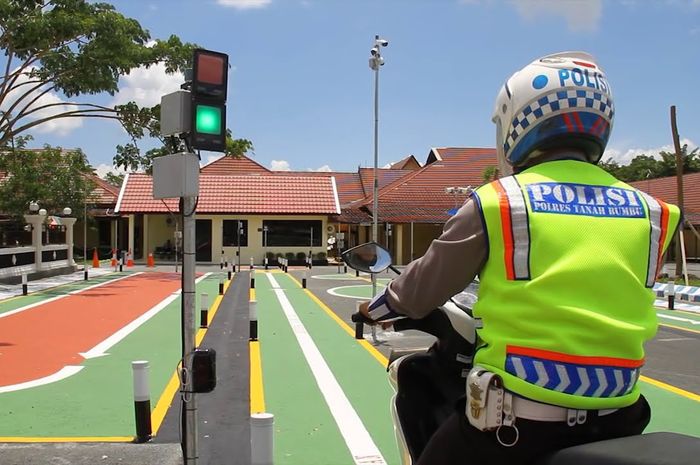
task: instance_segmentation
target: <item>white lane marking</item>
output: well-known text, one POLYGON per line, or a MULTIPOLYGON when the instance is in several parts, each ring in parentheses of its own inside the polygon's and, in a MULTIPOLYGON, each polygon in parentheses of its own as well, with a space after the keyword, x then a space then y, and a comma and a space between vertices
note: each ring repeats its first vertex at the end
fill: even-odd
MULTIPOLYGON (((119 342, 147 321, 180 296, 182 290, 178 290, 143 314, 86 352, 79 353, 84 359, 89 359, 107 355, 106 351, 119 342)), ((212 273, 206 273, 195 281, 196 285, 212 273)))
POLYGON ((83 288, 74 290, 64 294, 37 302, 0 314, 0 318, 6 317, 38 306, 64 298, 70 295, 74 295, 80 293, 99 287, 109 284, 111 284, 124 279, 142 274, 144 272, 138 272, 124 276, 111 280, 99 283, 83 288))
POLYGON ((0 393, 3 393, 15 391, 32 388, 56 382, 69 377, 77 373, 85 367, 82 366, 65 366, 60 370, 52 375, 26 382, 10 385, 0 387, 0 393))
POLYGON ((658 341, 663 342, 673 342, 678 341, 693 340, 695 339, 684 337, 681 337, 677 338, 666 338, 658 339, 658 341))
POLYGON ((385 460, 340 386, 313 340, 305 328, 285 294, 272 274, 266 274, 280 303, 317 383, 351 454, 356 465, 365 464, 387 465, 385 460))
POLYGON ((700 325, 700 320, 695 320, 687 318, 683 318, 674 316, 661 314, 656 314, 659 316, 657 317, 678 321, 685 322, 689 323, 693 325, 700 325))
MULTIPOLYGON (((675 309, 680 310, 696 313, 700 313, 700 307, 696 304, 689 304, 675 300, 674 305, 675 309)), ((655 307, 662 310, 668 310, 668 301, 656 299, 654 303, 655 307)))

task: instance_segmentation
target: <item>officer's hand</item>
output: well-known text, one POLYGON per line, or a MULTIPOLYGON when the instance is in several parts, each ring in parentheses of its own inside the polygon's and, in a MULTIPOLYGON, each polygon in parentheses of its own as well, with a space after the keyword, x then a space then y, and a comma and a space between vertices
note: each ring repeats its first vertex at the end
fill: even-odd
MULTIPOLYGON (((371 318, 369 314, 369 301, 361 303, 358 310, 358 311, 368 319, 372 322, 366 323, 372 326, 376 324, 371 318)), ((393 323, 389 322, 387 323, 382 323, 381 325, 382 329, 387 329, 392 327, 393 323)))

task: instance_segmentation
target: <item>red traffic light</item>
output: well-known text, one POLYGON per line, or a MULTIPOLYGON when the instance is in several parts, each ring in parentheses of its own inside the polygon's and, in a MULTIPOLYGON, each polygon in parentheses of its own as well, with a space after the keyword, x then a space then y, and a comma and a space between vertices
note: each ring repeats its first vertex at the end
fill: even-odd
POLYGON ((194 50, 192 92, 194 96, 204 96, 225 102, 227 94, 228 60, 228 55, 223 53, 201 49, 194 50))

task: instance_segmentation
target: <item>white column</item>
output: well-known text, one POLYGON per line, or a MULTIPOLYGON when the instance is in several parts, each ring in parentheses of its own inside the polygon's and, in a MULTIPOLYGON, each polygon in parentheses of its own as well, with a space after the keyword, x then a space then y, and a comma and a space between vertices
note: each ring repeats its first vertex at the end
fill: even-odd
POLYGON ((74 226, 77 220, 76 218, 62 218, 62 222, 66 228, 66 236, 67 253, 67 257, 68 265, 75 265, 73 257, 74 233, 74 226))
POLYGON ((32 246, 35 247, 35 257, 34 264, 37 271, 42 269, 42 252, 43 248, 42 243, 42 225, 46 218, 46 215, 24 215, 25 221, 32 226, 32 246))
POLYGON ((118 237, 117 239, 118 231, 118 219, 112 219, 110 220, 111 232, 111 248, 116 250, 117 244, 118 237))
POLYGON ((133 215, 128 215, 128 252, 134 253, 135 225, 135 215, 131 214, 133 215))

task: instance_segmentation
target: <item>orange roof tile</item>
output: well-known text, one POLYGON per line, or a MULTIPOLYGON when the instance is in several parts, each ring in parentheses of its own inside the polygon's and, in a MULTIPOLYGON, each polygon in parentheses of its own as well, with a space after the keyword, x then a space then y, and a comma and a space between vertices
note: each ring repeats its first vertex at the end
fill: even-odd
POLYGON ((251 174, 270 174, 271 171, 245 155, 241 157, 224 156, 208 164, 201 168, 201 173, 211 175, 228 175, 251 174))
MULTIPOLYGON (((629 182, 630 185, 645 192, 666 202, 676 204, 678 203, 677 192, 677 180, 676 176, 651 179, 641 181, 629 182)), ((683 212, 686 219, 690 220, 693 224, 700 223, 700 187, 700 173, 691 173, 683 176, 683 191, 684 205, 683 212)))
MULTIPOLYGON (((211 175, 202 174, 200 178, 200 186, 197 213, 250 213, 273 214, 340 214, 333 177, 288 177, 269 175, 252 176, 248 175, 231 176, 211 175)), ((123 184, 117 209, 118 213, 162 213, 178 210, 178 199, 155 200, 152 196, 152 177, 144 174, 129 174, 123 184)))

